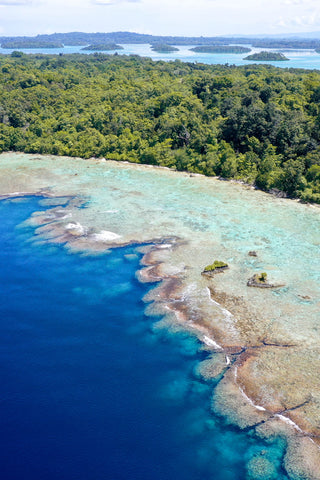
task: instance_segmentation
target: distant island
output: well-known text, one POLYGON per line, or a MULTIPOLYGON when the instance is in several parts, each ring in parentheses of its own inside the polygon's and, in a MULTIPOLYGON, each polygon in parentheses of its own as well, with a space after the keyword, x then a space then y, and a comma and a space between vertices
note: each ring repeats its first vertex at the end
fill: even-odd
POLYGON ((283 39, 266 38, 264 39, 253 39, 252 46, 258 48, 263 48, 296 49, 312 49, 319 48, 319 39, 293 39, 295 38, 283 39))
POLYGON ((57 48, 63 48, 64 46, 62 43, 58 42, 34 40, 30 39, 31 40, 20 40, 8 41, 1 44, 1 47, 5 49, 33 49, 40 48, 38 49, 57 48))
POLYGON ((118 50, 122 50, 123 48, 122 46, 115 43, 104 43, 100 44, 93 44, 85 47, 80 50, 99 51, 105 51, 118 50))
POLYGON ((244 58, 244 60, 257 61, 289 61, 289 59, 283 54, 278 52, 274 52, 263 51, 256 53, 255 53, 244 58))
MULTIPOLYGON (((53 49, 55 44, 69 46, 90 45, 106 43, 133 44, 165 44, 179 46, 179 45, 218 46, 248 45, 248 47, 267 48, 313 49, 320 49, 320 37, 314 38, 279 38, 273 37, 257 38, 249 36, 237 37, 239 36, 210 37, 164 36, 147 34, 143 34, 123 31, 125 32, 111 32, 107 33, 99 32, 94 33, 80 32, 55 33, 51 34, 40 34, 33 37, 21 36, 17 37, 11 36, 4 36, 0 37, 0 43, 5 44, 8 42, 19 42, 18 46, 12 48, 31 48, 26 45, 30 42, 47 42, 44 47, 35 47, 32 44, 32 48, 50 48, 49 42, 53 49)), ((221 52, 224 53, 233 53, 231 52, 221 52)))
POLYGON ((151 47, 152 50, 159 53, 169 53, 177 51, 179 51, 179 49, 171 45, 165 44, 153 44, 151 47))
POLYGON ((190 51, 193 51, 199 53, 219 53, 223 54, 228 53, 232 53, 236 54, 247 53, 251 51, 251 49, 247 47, 237 46, 231 45, 233 46, 225 45, 201 45, 203 46, 199 46, 191 48, 190 51))

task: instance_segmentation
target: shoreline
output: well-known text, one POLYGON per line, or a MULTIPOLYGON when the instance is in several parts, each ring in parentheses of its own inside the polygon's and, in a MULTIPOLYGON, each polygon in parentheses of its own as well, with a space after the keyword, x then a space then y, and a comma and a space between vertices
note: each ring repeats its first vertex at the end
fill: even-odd
MULTIPOLYGON (((137 276, 142 281, 153 283, 160 282, 148 295, 147 301, 152 303, 148 310, 158 312, 197 336, 206 350, 211 351, 217 359, 218 364, 206 365, 203 372, 205 378, 211 379, 218 378, 213 407, 214 411, 243 429, 258 429, 258 435, 272 435, 276 432, 286 437, 288 448, 285 463, 289 472, 298 467, 295 459, 299 457, 302 448, 305 464, 299 459, 300 465, 312 480, 320 478, 319 434, 312 430, 308 431, 303 424, 303 407, 307 404, 282 406, 277 399, 269 399, 269 404, 261 403, 259 390, 250 376, 251 372, 248 367, 257 354, 264 351, 273 356, 276 350, 283 349, 287 351, 297 346, 288 340, 286 344, 280 344, 271 337, 261 337, 257 343, 254 334, 248 343, 244 343, 245 337, 238 337, 240 324, 236 325, 239 313, 246 317, 248 312, 245 300, 236 297, 232 298, 223 290, 223 286, 213 287, 203 280, 203 297, 198 305, 192 304, 193 297, 185 290, 193 286, 185 283, 185 269, 170 265, 173 250, 182 250, 187 241, 179 236, 158 236, 142 242, 137 238, 129 242, 115 232, 104 230, 99 231, 118 235, 114 242, 108 235, 97 237, 99 233, 94 230, 92 225, 83 227, 79 221, 66 217, 71 203, 73 209, 79 209, 85 201, 83 197, 70 194, 66 205, 59 204, 59 196, 49 189, 43 188, 34 193, 14 191, 12 194, 0 195, 0 199, 11 199, 31 195, 58 200, 56 205, 44 212, 39 212, 31 217, 29 225, 35 227, 35 240, 47 243, 61 243, 74 252, 106 252, 110 249, 136 244, 144 255, 142 259, 142 269, 138 271, 137 276), (221 319, 215 318, 215 311, 209 319, 208 312, 211 307, 219 311, 221 319), (228 321, 235 330, 223 331, 228 321), (201 310, 206 303, 209 310, 201 310)), ((146 170, 154 167, 136 164, 146 170)), ((175 172, 185 177, 190 175, 183 172, 175 172)), ((129 166, 137 165, 128 162, 129 166)), ((162 169, 167 167, 156 167, 162 169)))
MULTIPOLYGON (((93 157, 85 158, 74 156, 76 157, 66 157, 64 158, 80 159, 78 160, 91 161, 101 163, 109 163, 107 162, 132 166, 136 166, 149 169, 157 169, 192 177, 196 177, 215 180, 221 182, 226 182, 232 184, 240 185, 251 190, 264 193, 274 198, 287 200, 311 207, 315 207, 320 209, 320 204, 304 201, 298 198, 287 196, 284 191, 272 189, 268 191, 260 189, 252 184, 248 183, 244 180, 232 178, 228 179, 220 176, 208 176, 201 173, 196 173, 185 170, 181 171, 176 169, 160 165, 155 165, 132 162, 128 160, 116 160, 103 157, 93 157)), ((0 155, 5 154, 19 155, 42 156, 54 159, 57 156, 45 153, 44 154, 36 153, 32 154, 21 151, 1 151, 0 155)))

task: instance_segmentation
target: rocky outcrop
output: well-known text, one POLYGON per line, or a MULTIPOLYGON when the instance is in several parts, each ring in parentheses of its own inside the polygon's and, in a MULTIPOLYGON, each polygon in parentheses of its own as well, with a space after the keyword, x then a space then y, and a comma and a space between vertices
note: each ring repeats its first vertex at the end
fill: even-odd
POLYGON ((253 275, 247 282, 247 286, 251 287, 264 288, 280 288, 286 286, 283 284, 277 284, 269 283, 267 279, 267 273, 263 272, 262 273, 258 273, 253 275))

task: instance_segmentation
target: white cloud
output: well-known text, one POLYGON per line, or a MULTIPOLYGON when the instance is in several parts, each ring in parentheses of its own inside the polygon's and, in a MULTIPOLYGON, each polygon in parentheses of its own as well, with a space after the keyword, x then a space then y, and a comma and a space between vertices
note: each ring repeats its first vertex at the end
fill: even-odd
POLYGON ((320 25, 320 19, 319 15, 315 14, 311 14, 313 15, 306 15, 308 16, 303 15, 301 16, 297 16, 292 19, 292 25, 301 26, 311 26, 320 25))
POLYGON ((119 3, 126 3, 124 2, 131 3, 137 3, 142 1, 140 0, 92 0, 91 4, 103 6, 115 5, 119 3))
POLYGON ((276 24, 276 25, 283 28, 292 28, 296 29, 297 28, 304 29, 308 29, 308 27, 320 28, 320 14, 317 10, 313 10, 310 12, 304 12, 307 14, 300 14, 292 16, 286 16, 285 19, 282 16, 276 24))
POLYGON ((278 22, 276 22, 275 27, 284 27, 284 29, 287 25, 287 24, 284 20, 283 18, 280 18, 278 22))
MULTIPOLYGON (((305 3, 307 2, 304 0, 284 0, 283 4, 286 5, 300 5, 304 3, 305 3)), ((307 1, 309 4, 310 2, 307 0, 307 1)))
POLYGON ((0 5, 11 6, 13 7, 18 6, 31 5, 33 2, 33 0, 0 0, 0 5))
POLYGON ((154 0, 0 0, 0 21, 4 28, 3 35, 34 35, 48 31, 53 32, 83 31, 90 32, 137 31, 141 33, 148 31, 158 35, 210 36, 232 34, 259 34, 314 31, 319 25, 320 5, 318 0, 154 0))

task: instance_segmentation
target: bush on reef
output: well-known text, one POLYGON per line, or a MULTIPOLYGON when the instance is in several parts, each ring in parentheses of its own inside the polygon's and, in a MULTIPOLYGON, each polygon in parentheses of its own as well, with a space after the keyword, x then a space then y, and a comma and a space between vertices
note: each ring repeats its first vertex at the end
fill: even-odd
POLYGON ((209 265, 204 268, 204 272, 212 272, 216 270, 219 270, 228 268, 228 264, 222 261, 218 261, 216 260, 211 264, 209 265))

